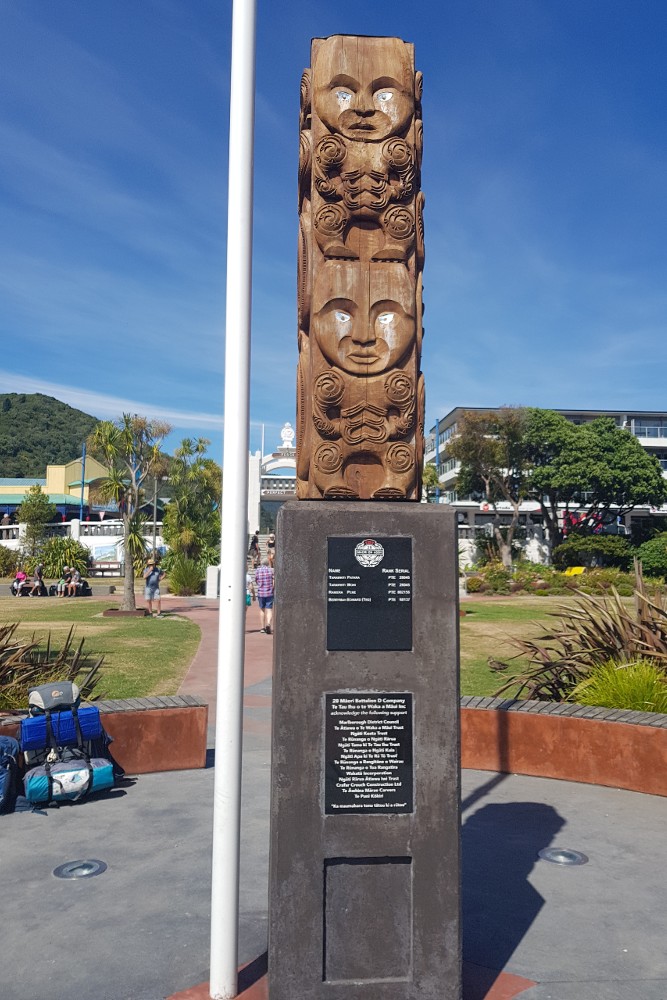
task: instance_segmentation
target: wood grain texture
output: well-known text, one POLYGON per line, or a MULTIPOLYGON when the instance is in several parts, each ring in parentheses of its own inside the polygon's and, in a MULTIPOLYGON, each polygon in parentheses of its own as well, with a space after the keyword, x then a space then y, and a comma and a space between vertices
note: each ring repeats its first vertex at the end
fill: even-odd
POLYGON ((297 494, 300 499, 420 500, 424 423, 424 386, 420 368, 422 334, 423 198, 419 187, 422 150, 421 73, 415 73, 413 46, 396 38, 333 36, 312 42, 311 65, 302 76, 300 121, 298 290, 299 356, 297 383, 297 494))

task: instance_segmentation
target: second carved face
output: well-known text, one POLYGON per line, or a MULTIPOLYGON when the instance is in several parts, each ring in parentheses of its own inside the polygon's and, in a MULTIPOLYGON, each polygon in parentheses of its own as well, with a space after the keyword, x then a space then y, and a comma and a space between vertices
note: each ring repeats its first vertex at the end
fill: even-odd
POLYGON ((313 70, 314 108, 321 121, 333 132, 339 133, 348 139, 364 142, 378 142, 395 135, 402 135, 410 124, 414 111, 414 76, 408 51, 404 42, 395 38, 352 38, 348 36, 332 36, 324 41, 318 51, 313 70))
POLYGON ((380 270, 357 262, 329 261, 321 268, 314 288, 312 329, 321 352, 330 364, 356 377, 378 375, 398 365, 414 344, 416 331, 414 293, 411 280, 405 266, 398 264, 385 264, 380 270))

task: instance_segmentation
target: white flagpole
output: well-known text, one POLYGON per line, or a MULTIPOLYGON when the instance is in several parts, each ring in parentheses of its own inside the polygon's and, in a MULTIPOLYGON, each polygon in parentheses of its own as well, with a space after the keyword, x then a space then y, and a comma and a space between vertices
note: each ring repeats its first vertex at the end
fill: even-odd
POLYGON ((247 533, 252 226, 256 0, 233 0, 229 153, 225 360, 225 410, 223 456, 224 484, 222 507, 219 642, 217 680, 211 918, 210 997, 214 1000, 229 1000, 237 996, 239 870, 242 746, 242 721, 247 533))

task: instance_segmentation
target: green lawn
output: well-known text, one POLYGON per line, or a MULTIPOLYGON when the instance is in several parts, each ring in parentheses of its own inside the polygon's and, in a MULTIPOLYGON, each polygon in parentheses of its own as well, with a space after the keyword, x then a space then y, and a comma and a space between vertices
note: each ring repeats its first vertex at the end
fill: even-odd
POLYGON ((33 600, 4 597, 0 599, 0 623, 19 622, 19 635, 45 637, 50 630, 53 646, 66 636, 70 626, 74 624, 76 637, 85 639, 84 651, 94 658, 104 655, 104 661, 98 690, 102 697, 123 698, 176 693, 200 641, 200 628, 188 619, 167 613, 166 618, 104 618, 101 613, 111 605, 108 600, 91 598, 71 600, 44 599, 33 600))
POLYGON ((574 599, 569 597, 538 598, 517 596, 509 598, 480 598, 473 600, 462 600, 461 607, 466 613, 460 620, 461 664, 461 694, 466 695, 491 695, 503 684, 507 675, 521 669, 528 661, 524 659, 512 660, 508 672, 494 672, 489 669, 488 657, 505 662, 518 651, 511 644, 511 637, 533 637, 539 634, 539 626, 549 622, 549 613, 561 606, 571 604, 574 599))
MULTIPOLYGON (((102 618, 101 614, 110 604, 105 599, 21 601, 9 597, 0 599, 0 623, 20 621, 20 631, 25 635, 52 633, 52 641, 65 636, 71 624, 75 625, 77 636, 85 638, 85 649, 92 656, 104 655, 105 663, 100 689, 106 697, 119 698, 175 693, 198 647, 201 631, 193 622, 175 615, 160 619, 141 618, 127 619, 102 618)), ((466 613, 460 620, 461 654, 461 692, 468 695, 489 695, 499 688, 508 674, 490 671, 487 658, 506 660, 515 654, 510 638, 536 636, 540 625, 547 622, 549 612, 574 600, 568 597, 539 598, 518 596, 508 598, 479 598, 462 601, 461 607, 466 613)), ((510 670, 520 669, 527 661, 518 659, 511 664, 510 670)))

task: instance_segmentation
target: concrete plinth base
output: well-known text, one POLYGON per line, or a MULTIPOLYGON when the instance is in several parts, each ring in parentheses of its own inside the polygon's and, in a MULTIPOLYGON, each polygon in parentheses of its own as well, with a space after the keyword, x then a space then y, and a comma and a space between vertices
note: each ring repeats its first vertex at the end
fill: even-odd
POLYGON ((284 505, 278 519, 277 601, 274 670, 269 948, 269 1000, 461 1000, 459 810, 458 582, 456 528, 453 513, 433 504, 298 502, 284 505))

